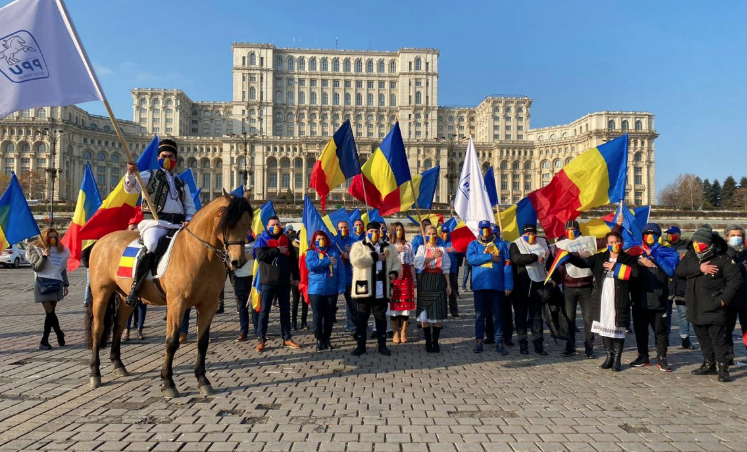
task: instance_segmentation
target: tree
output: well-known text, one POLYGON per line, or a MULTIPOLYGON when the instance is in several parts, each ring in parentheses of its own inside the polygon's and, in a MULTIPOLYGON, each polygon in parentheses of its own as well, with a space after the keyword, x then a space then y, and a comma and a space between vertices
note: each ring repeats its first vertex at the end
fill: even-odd
POLYGON ((734 193, 737 188, 736 180, 732 176, 728 176, 725 180, 722 187, 721 192, 720 206, 724 207, 732 207, 734 193))
POLYGON ((708 205, 712 205, 710 201, 712 199, 713 195, 712 185, 707 177, 703 182, 702 184, 703 198, 708 205))
POLYGON ((741 187, 735 190, 734 195, 732 201, 734 207, 738 209, 747 211, 747 186, 741 187))
POLYGON ((693 174, 686 174, 678 176, 674 182, 663 189, 660 195, 660 202, 668 206, 679 208, 687 208, 694 210, 702 206, 704 198, 704 192, 703 188, 707 181, 703 182, 693 174))
POLYGON ((745 177, 743 176, 740 180, 740 188, 747 188, 747 177, 745 177))
POLYGON ((28 200, 29 199, 40 199, 44 198, 48 185, 44 169, 40 170, 28 171, 19 176, 19 182, 28 200))
POLYGON ((717 207, 721 205, 721 196, 722 188, 720 183, 717 178, 712 185, 712 192, 711 199, 709 200, 712 206, 717 207))
POLYGON ((671 208, 675 208, 679 206, 679 195, 680 197, 679 188, 673 183, 668 185, 660 192, 659 196, 659 200, 660 204, 671 208))
POLYGON ((11 180, 11 176, 7 174, 0 174, 0 196, 4 193, 10 183, 11 180))

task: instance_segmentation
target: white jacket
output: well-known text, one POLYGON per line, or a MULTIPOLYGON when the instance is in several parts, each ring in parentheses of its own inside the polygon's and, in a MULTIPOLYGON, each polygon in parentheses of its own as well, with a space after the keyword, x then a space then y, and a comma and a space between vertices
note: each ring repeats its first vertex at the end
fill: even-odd
MULTIPOLYGON (((359 241, 353 244, 350 253, 350 261, 353 270, 351 296, 354 299, 373 299, 375 295, 374 267, 375 261, 372 255, 373 252, 365 241, 359 241)), ((384 282, 384 299, 390 299, 391 283, 388 276, 390 272, 396 272, 399 276, 402 272, 402 267, 397 254, 396 250, 393 246, 390 245, 383 247, 382 252, 389 251, 387 259, 383 263, 384 266, 383 271, 386 276, 384 282)))

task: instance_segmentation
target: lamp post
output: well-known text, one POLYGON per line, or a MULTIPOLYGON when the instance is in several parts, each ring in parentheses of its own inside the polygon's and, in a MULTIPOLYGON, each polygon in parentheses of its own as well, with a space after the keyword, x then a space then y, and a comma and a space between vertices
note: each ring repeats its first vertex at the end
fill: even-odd
MULTIPOLYGON (((241 135, 243 143, 244 165, 243 171, 241 171, 242 175, 242 183, 245 189, 245 191, 249 184, 249 180, 248 173, 249 175, 248 166, 248 156, 247 139, 248 141, 247 133, 244 127, 244 122, 242 118, 242 130, 241 135)), ((229 136, 236 138, 240 135, 232 133, 229 136)))
POLYGON ((49 197, 50 213, 49 217, 50 221, 49 226, 54 228, 54 189, 57 176, 58 170, 55 166, 56 150, 56 144, 64 131, 62 130, 51 130, 48 128, 35 131, 41 135, 46 135, 50 138, 51 144, 51 162, 45 170, 47 173, 50 180, 50 193, 49 197))

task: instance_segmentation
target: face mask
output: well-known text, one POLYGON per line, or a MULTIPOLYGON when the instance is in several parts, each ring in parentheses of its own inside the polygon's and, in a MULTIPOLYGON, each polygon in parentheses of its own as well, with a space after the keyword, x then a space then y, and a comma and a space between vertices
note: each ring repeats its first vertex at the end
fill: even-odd
POLYGON ((671 243, 679 241, 680 234, 667 234, 667 241, 671 243))
POLYGON ((362 234, 364 230, 363 226, 361 225, 357 225, 359 226, 355 226, 355 233, 358 235, 362 234))
POLYGON ((644 234, 644 242, 648 245, 653 245, 656 241, 655 235, 650 233, 648 234, 644 234))
POLYGON ((695 252, 695 253, 700 254, 704 252, 708 247, 708 245, 704 243, 700 242, 693 242, 693 248, 695 252))
POLYGON ((343 228, 339 230, 340 236, 344 238, 348 236, 349 235, 349 231, 348 228, 343 228))
POLYGON ((160 159, 158 160, 162 168, 168 171, 172 170, 176 165, 176 160, 171 158, 166 158, 164 159, 160 159))
POLYGON ((378 242, 379 238, 379 233, 377 232, 369 232, 367 235, 368 240, 372 243, 374 243, 378 242))
POLYGON ((426 238, 428 238, 428 242, 429 244, 434 245, 437 243, 437 236, 435 235, 431 235, 426 238))
POLYGON ((610 252, 611 253, 615 254, 619 254, 621 250, 621 244, 617 243, 609 245, 607 247, 610 252))
POLYGON ((315 242, 315 246, 320 249, 322 249, 322 250, 326 248, 326 240, 323 238, 318 238, 315 242))
POLYGON ((483 238, 487 239, 488 238, 492 235, 492 229, 490 228, 482 228, 480 232, 480 234, 483 238))
POLYGON ((57 238, 51 238, 48 240, 49 242, 50 247, 53 247, 57 245, 57 238))
POLYGON ((404 234, 402 230, 401 229, 397 229, 395 232, 395 236, 397 239, 401 239, 402 238, 404 234))
POLYGON ((268 226, 267 230, 270 235, 276 236, 280 234, 282 229, 281 229, 279 225, 274 225, 272 226, 268 226))
POLYGON ((579 231, 575 229, 568 229, 570 230, 566 230, 566 235, 569 240, 574 240, 579 237, 581 236, 580 231, 579 231))
POLYGON ((536 241, 536 235, 532 234, 533 235, 524 235, 522 236, 525 241, 529 244, 531 245, 535 243, 536 241))
POLYGON ((386 229, 382 229, 380 232, 380 236, 383 237, 387 237, 387 231, 386 229))
POLYGON ((739 236, 733 236, 729 238, 729 245, 733 247, 737 247, 742 245, 743 243, 743 238, 739 236))

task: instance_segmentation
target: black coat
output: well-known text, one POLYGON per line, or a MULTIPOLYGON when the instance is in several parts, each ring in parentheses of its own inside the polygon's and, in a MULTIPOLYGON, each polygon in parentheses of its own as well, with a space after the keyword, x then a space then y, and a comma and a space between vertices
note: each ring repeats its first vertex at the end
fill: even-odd
POLYGON ((747 310, 747 270, 745 267, 745 262, 747 262, 747 249, 742 249, 741 251, 737 251, 732 248, 729 248, 728 253, 736 263, 742 277, 743 282, 738 291, 730 303, 728 308, 741 311, 743 310, 747 310))
MULTIPOLYGON (((630 302, 631 302, 630 293, 631 289, 630 284, 638 275, 639 266, 636 258, 625 253, 620 253, 617 257, 617 263, 626 265, 631 268, 631 276, 629 280, 623 280, 614 278, 615 290, 615 314, 616 327, 626 327, 628 323, 630 302)), ((609 249, 603 253, 599 253, 587 258, 581 258, 571 254, 568 262, 578 267, 591 269, 594 276, 594 287, 592 292, 591 315, 593 320, 599 321, 601 314, 601 305, 602 289, 603 283, 606 277, 606 271, 603 266, 604 263, 609 261, 610 255, 609 249)))
MULTIPOLYGON (((517 244, 512 242, 509 248, 509 253, 514 275, 514 293, 522 294, 524 298, 532 287, 532 281, 525 267, 538 261, 538 256, 535 254, 522 254, 517 244)), ((552 254, 547 255, 544 267, 548 270, 551 268, 553 260, 552 254)), ((554 273, 552 279, 558 281, 559 275, 554 273)), ((540 283, 535 283, 535 287, 539 288, 543 285, 540 283)), ((543 238, 538 238, 538 240, 546 240, 543 238)))
POLYGON ((714 275, 707 275, 701 272, 700 267, 701 263, 690 243, 686 254, 676 269, 676 276, 687 278, 686 300, 687 308, 687 320, 696 325, 726 325, 726 317, 724 305, 729 305, 744 282, 735 262, 727 253, 727 244, 720 237, 714 236, 715 243, 717 247, 717 254, 712 258, 706 260, 720 270, 714 275))
MULTIPOLYGON (((675 277, 669 279, 669 298, 674 300, 677 305, 685 305, 685 299, 687 280, 686 278, 680 278, 675 275, 675 277)), ((681 240, 670 246, 679 253, 682 259, 687 250, 687 243, 681 240)))

